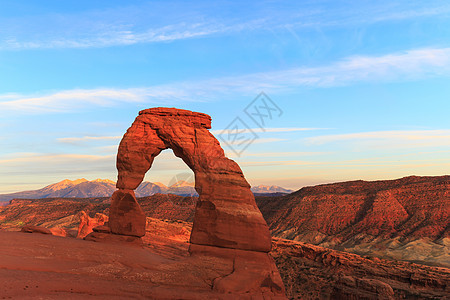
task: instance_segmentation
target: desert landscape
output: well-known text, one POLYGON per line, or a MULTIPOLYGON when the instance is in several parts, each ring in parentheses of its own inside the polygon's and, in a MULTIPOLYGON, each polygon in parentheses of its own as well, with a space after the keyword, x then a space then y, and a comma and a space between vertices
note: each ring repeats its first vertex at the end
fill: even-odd
MULTIPOLYGON (((42 199, 12 199, 0 209, 0 228, 3 242, 1 263, 5 285, 3 293, 9 297, 39 297, 58 298, 97 297, 108 298, 139 297, 157 299, 243 299, 266 298, 274 299, 335 298, 343 299, 446 298, 449 294, 450 263, 449 252, 450 176, 430 177, 406 177, 398 180, 369 182, 357 181, 306 187, 292 193, 279 195, 280 188, 273 188, 274 192, 255 197, 237 164, 226 157, 217 140, 209 132, 211 118, 204 114, 172 108, 153 108, 141 112, 120 143, 117 159, 118 181, 111 197, 71 198, 72 192, 83 190, 102 196, 111 181, 65 180, 36 191, 23 192, 15 195, 40 195, 42 199), (196 196, 175 195, 166 189, 165 194, 147 190, 152 196, 136 199, 134 190, 139 188, 155 157, 168 146, 194 170, 196 196), (45 192, 65 193, 66 198, 49 198, 45 192), (20 289, 25 277, 31 282, 20 289)), ((162 186, 144 182, 143 187, 162 186)), ((173 186, 190 186, 185 181, 173 186)))
MULTIPOLYGON (((11 200, 9 204, 0 208, 2 234, 6 234, 2 246, 2 264, 8 265, 3 274, 5 281, 5 295, 12 297, 32 297, 39 294, 53 300, 64 296, 70 299, 108 297, 144 297, 176 298, 182 295, 188 299, 209 298, 227 298, 210 292, 211 282, 208 286, 193 279, 197 275, 187 279, 178 277, 176 281, 168 280, 155 281, 154 276, 176 276, 182 260, 189 257, 189 239, 197 198, 174 195, 157 194, 137 199, 147 216, 143 248, 112 244, 113 246, 83 241, 79 239, 90 233, 94 227, 104 224, 108 218, 110 199, 105 197, 91 198, 59 198, 11 200), (150 259, 146 270, 142 265, 144 261, 139 255, 134 262, 129 251, 138 251, 144 248, 149 254, 165 258, 171 262, 172 268, 161 270, 150 259), (26 224, 48 229, 47 235, 36 234, 30 235, 19 232, 26 224), (127 281, 127 287, 112 291, 98 288, 104 283, 127 281), (56 274, 62 283, 71 278, 83 279, 78 286, 54 282, 56 274), (17 277, 14 281, 7 270, 17 270, 17 277), (42 270, 42 263, 54 260, 54 267, 48 265, 42 270), (56 268, 62 261, 69 266, 63 270, 56 268), (25 257, 30 258, 20 266, 14 264, 25 257), (35 274, 39 274, 38 289, 30 283, 37 283, 35 274), (146 279, 136 277, 139 272, 145 273, 146 279), (47 254, 48 246, 53 250, 51 255, 47 254), (125 269, 135 275, 125 275, 125 269), (77 264, 87 266, 83 271, 77 264), (38 254, 34 250, 43 247, 38 254), (25 252, 17 252, 18 247, 25 252), (106 259, 104 251, 109 251, 106 259), (197 288, 191 291, 191 285, 197 288), (67 247, 74 247, 69 252, 67 247), (111 256, 122 259, 114 260, 111 256), (78 253, 73 257, 70 253, 78 253)), ((291 226, 287 218, 279 222, 269 223, 273 237, 271 255, 274 259, 286 289, 288 299, 337 298, 378 299, 383 298, 445 299, 449 294, 448 229, 442 223, 436 224, 443 227, 439 236, 435 233, 418 235, 396 233, 392 235, 393 228, 386 228, 379 236, 390 234, 390 239, 384 240, 371 235, 362 229, 343 242, 321 246, 323 238, 338 240, 342 236, 329 234, 319 228, 313 236, 310 229, 295 228, 296 235, 286 236, 285 230, 278 234, 275 228, 291 226), (362 236, 366 238, 357 240, 354 236, 362 236), (349 244, 349 239, 353 246, 339 246, 349 244)), ((273 210, 273 201, 280 201, 292 195, 278 197, 268 196, 256 196, 256 203, 268 221, 273 210)), ((223 261, 208 266, 198 261, 189 265, 189 273, 198 272, 197 268, 210 268, 210 272, 220 272, 225 266, 223 261)), ((438 182, 449 185, 448 177, 436 178, 406 178, 401 180, 420 185, 438 182)), ((340 186, 339 195, 351 195, 357 193, 353 183, 334 184, 334 192, 340 186)), ((364 183, 388 189, 399 184, 396 182, 364 183)), ((322 191, 330 186, 313 187, 320 190, 321 201, 325 201, 330 195, 325 196, 322 191)), ((320 225, 325 228, 333 224, 331 220, 320 225)), ((297 213, 307 213, 303 208, 296 206, 297 213)), ((205 272, 201 280, 211 280, 205 272)))
POLYGON ((171 0, 105 1, 70 0, 0 0, 0 299, 231 299, 255 300, 284 299, 313 300, 450 299, 450 2, 441 0, 315 1, 306 0, 190 1, 171 0))

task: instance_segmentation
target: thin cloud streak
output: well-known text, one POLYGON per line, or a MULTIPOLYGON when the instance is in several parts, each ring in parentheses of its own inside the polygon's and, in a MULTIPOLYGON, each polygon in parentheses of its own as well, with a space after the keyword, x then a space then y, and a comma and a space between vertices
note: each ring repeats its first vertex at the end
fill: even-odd
MULTIPOLYGON (((245 158, 252 157, 292 157, 309 156, 313 156, 330 154, 330 152, 277 152, 253 152, 245 151, 245 153, 241 156, 245 158)), ((226 156, 229 157, 237 158, 241 158, 241 157, 232 152, 226 152, 226 156)))
POLYGON ((14 38, 8 39, 0 46, 0 50, 19 50, 42 49, 56 49, 73 48, 77 49, 90 48, 98 48, 139 44, 152 43, 167 42, 205 36, 233 30, 233 27, 229 28, 217 25, 203 24, 193 24, 189 25, 182 23, 154 29, 149 29, 145 31, 120 30, 114 31, 104 32, 99 35, 89 36, 82 38, 61 38, 45 41, 20 41, 14 38))
POLYGON ((0 96, 0 112, 6 113, 12 111, 32 114, 71 111, 77 109, 95 106, 116 106, 124 103, 145 104, 166 102, 172 104, 177 101, 215 101, 221 97, 235 94, 246 95, 253 95, 258 93, 262 90, 273 94, 291 91, 300 87, 323 88, 355 84, 361 82, 383 82, 413 80, 429 77, 450 75, 450 48, 427 48, 409 50, 404 52, 377 56, 352 56, 326 66, 312 67, 308 68, 302 67, 279 71, 260 73, 231 77, 226 77, 208 80, 179 82, 162 85, 139 88, 119 89, 85 89, 69 90, 38 96, 16 95, 16 99, 11 99, 11 94, 0 96), (1 102, 2 97, 8 99, 1 102))
POLYGON ((259 138, 252 142, 252 144, 254 144, 271 143, 283 141, 287 141, 287 139, 275 138, 259 138))
POLYGON ((20 111, 30 113, 37 113, 60 112, 69 111, 91 105, 107 107, 115 106, 122 103, 150 103, 152 98, 165 99, 175 99, 184 97, 175 89, 169 89, 165 90, 156 88, 141 88, 119 89, 79 89, 62 91, 46 95, 36 96, 17 95, 15 100, 4 101, 0 102, 0 109, 3 111, 20 111))
POLYGON ((113 155, 94 155, 72 154, 18 154, 17 157, 4 159, 2 161, 0 158, 0 163, 4 164, 17 163, 40 162, 44 161, 56 163, 58 162, 73 161, 79 160, 84 161, 96 161, 109 160, 115 156, 113 155))
POLYGON ((117 140, 123 137, 121 136, 98 136, 100 137, 92 136, 85 136, 83 137, 75 137, 59 138, 57 139, 59 142, 71 144, 75 144, 80 142, 93 141, 112 140, 117 140))
MULTIPOLYGON (((250 128, 250 130, 256 133, 272 133, 287 132, 304 131, 321 130, 330 129, 328 128, 297 128, 293 127, 291 128, 250 128)), ((213 134, 218 134, 225 133, 223 132, 228 130, 226 129, 214 129, 216 130, 211 130, 209 131, 213 134)))
POLYGON ((401 80, 412 80, 428 76, 450 75, 450 48, 426 48, 409 50, 401 53, 396 53, 379 56, 352 56, 327 66, 308 68, 299 68, 270 73, 250 75, 248 79, 257 78, 265 78, 267 83, 271 83, 275 88, 290 88, 298 86, 324 87, 341 86, 351 84, 357 82, 364 82, 379 81, 383 82, 401 80))
MULTIPOLYGON (((244 31, 307 28, 318 28, 368 24, 380 22, 446 15, 450 12, 450 5, 446 4, 427 3, 427 5, 412 3, 395 4, 387 3, 365 5, 340 8, 334 8, 328 3, 312 5, 305 3, 295 10, 273 8, 270 15, 261 15, 257 9, 245 19, 228 16, 216 19, 210 17, 215 13, 211 11, 198 11, 196 14, 181 18, 177 17, 170 22, 163 24, 148 23, 149 15, 142 12, 148 11, 154 14, 172 14, 163 8, 149 7, 144 6, 130 11, 122 7, 118 10, 94 14, 88 11, 80 14, 68 14, 55 18, 47 15, 17 20, 13 24, 22 23, 28 26, 0 38, 0 50, 60 49, 73 48, 77 49, 96 48, 142 44, 171 42, 181 40, 221 35, 244 31), (33 27, 40 28, 39 33, 33 32, 33 27), (143 27, 137 25, 144 22, 143 27), (42 24, 49 24, 42 28, 42 24), (113 19, 108 15, 114 15, 113 19)), ((179 7, 190 11, 192 7, 179 7)), ((217 9, 228 9, 233 8, 225 6, 217 9)), ((12 23, 5 23, 6 28, 12 23)))
POLYGON ((441 130, 402 130, 365 132, 344 134, 328 135, 313 137, 311 137, 304 139, 308 142, 312 144, 323 144, 333 142, 353 140, 372 140, 395 139, 415 141, 419 140, 450 139, 450 130, 446 129, 441 130))
POLYGON ((310 161, 294 160, 250 161, 241 161, 239 164, 246 167, 281 166, 311 166, 315 167, 320 166, 324 166, 328 169, 330 166, 355 167, 380 167, 403 166, 407 166, 412 168, 415 166, 433 166, 442 164, 446 165, 450 164, 449 160, 440 158, 438 159, 406 160, 399 160, 397 159, 387 160, 379 158, 369 158, 365 159, 350 160, 334 161, 310 161))
POLYGON ((361 146, 365 146, 371 149, 381 148, 387 148, 391 150, 400 148, 427 147, 435 147, 450 146, 450 129, 442 129, 440 130, 432 130, 388 131, 383 131, 367 132, 343 134, 327 135, 305 138, 304 141, 307 145, 323 145, 333 143, 344 143, 347 145, 352 146, 356 143, 361 146))

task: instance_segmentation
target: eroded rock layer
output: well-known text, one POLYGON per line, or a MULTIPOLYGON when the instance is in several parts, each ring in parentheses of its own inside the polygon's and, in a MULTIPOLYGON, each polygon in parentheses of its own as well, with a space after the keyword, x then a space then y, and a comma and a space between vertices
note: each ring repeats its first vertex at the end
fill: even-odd
POLYGON ((141 111, 139 115, 123 137, 119 147, 117 159, 118 179, 117 186, 120 190, 113 195, 110 213, 110 225, 112 233, 138 236, 142 236, 145 232, 145 223, 132 192, 143 181, 145 174, 150 168, 154 159, 162 150, 171 148, 176 156, 181 158, 193 171, 195 175, 195 187, 199 195, 199 200, 196 206, 193 228, 190 240, 193 244, 216 246, 227 248, 268 252, 271 248, 271 237, 266 223, 256 204, 248 183, 245 179, 239 166, 233 161, 225 157, 224 152, 219 143, 208 130, 211 126, 211 118, 205 114, 172 108, 153 108, 141 111))

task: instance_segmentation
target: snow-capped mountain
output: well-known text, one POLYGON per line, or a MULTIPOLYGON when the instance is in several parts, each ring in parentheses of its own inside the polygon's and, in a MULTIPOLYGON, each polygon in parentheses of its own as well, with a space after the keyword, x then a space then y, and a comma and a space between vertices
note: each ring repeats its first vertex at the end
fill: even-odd
MULTIPOLYGON (((41 189, 7 194, 0 194, 0 201, 8 201, 15 198, 27 198, 31 199, 46 198, 78 198, 101 197, 110 197, 116 189, 115 182, 107 179, 97 179, 90 181, 84 178, 73 180, 66 179, 60 182, 49 185, 41 189)), ((185 196, 198 196, 193 182, 181 180, 172 184, 168 187, 162 183, 142 182, 135 192, 137 197, 143 197, 152 195, 157 193, 166 194, 168 193, 185 196)), ((289 193, 293 191, 277 186, 265 186, 262 185, 252 188, 252 192, 260 194, 271 193, 289 193)))
POLYGON ((294 190, 288 189, 286 189, 279 186, 272 185, 272 186, 263 185, 259 185, 251 188, 251 191, 254 193, 262 194, 267 193, 292 193, 293 191, 294 190))

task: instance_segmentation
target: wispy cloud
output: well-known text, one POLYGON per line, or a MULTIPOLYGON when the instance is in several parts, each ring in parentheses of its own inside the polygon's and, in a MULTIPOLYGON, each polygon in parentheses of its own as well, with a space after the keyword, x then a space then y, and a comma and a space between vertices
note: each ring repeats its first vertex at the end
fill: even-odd
POLYGON ((213 6, 167 2, 162 5, 155 3, 146 3, 136 6, 124 6, 114 9, 105 9, 101 11, 86 11, 75 13, 40 15, 21 19, 3 20, 4 27, 12 28, 0 37, 0 50, 52 49, 57 48, 93 48, 167 42, 254 30, 280 30, 302 28, 316 28, 367 24, 379 22, 445 15, 450 12, 450 5, 441 1, 428 1, 424 4, 416 1, 381 1, 351 5, 344 7, 327 2, 306 2, 283 6, 269 3, 259 4, 249 3, 249 12, 243 17, 236 13, 228 14, 242 8, 239 3, 220 3, 213 6), (162 21, 161 16, 165 17, 162 21))
POLYGON ((100 89, 79 89, 60 91, 44 95, 14 95, 14 98, 8 94, 8 100, 0 102, 0 109, 4 111, 19 111, 27 113, 41 113, 69 111, 82 108, 86 106, 103 106, 108 107, 117 105, 121 103, 151 103, 152 101, 167 99, 175 100, 180 98, 184 98, 183 92, 174 88, 168 89, 155 87, 151 88, 141 88, 119 89, 106 88, 100 89))
POLYGON ((256 144, 271 143, 285 141, 288 139, 276 138, 259 138, 254 141, 251 143, 256 144))
POLYGON ((226 95, 254 95, 263 90, 274 94, 294 90, 300 87, 312 87, 321 88, 354 84, 360 82, 380 82, 414 80, 431 76, 450 76, 450 48, 425 48, 378 56, 352 56, 325 66, 311 67, 300 67, 292 69, 205 80, 177 82, 149 87, 122 89, 81 89, 61 91, 44 95, 0 95, 0 113, 7 113, 13 111, 24 113, 41 113, 70 111, 87 107, 106 106, 113 106, 125 103, 144 104, 173 104, 180 101, 214 101, 226 95))
MULTIPOLYGON (((54 154, 48 153, 16 153, 12 155, 4 155, 0 157, 0 163, 2 167, 2 173, 6 176, 3 181, 9 182, 5 185, 0 185, 0 193, 19 191, 25 188, 19 186, 25 183, 36 188, 59 181, 65 178, 73 178, 73 179, 85 177, 102 178, 109 178, 115 175, 115 155, 92 155, 69 153, 58 153, 54 154)), ((24 189, 30 189, 30 187, 28 187, 24 189)))
POLYGON ((119 145, 111 145, 107 146, 102 146, 94 148, 97 150, 100 150, 100 152, 105 153, 110 153, 115 155, 117 153, 119 145))
MULTIPOLYGON (((374 81, 408 80, 422 78, 425 76, 450 75, 450 48, 427 48, 425 49, 414 49, 399 53, 390 54, 379 56, 352 56, 326 66, 315 67, 311 68, 298 68, 276 72, 260 74, 259 77, 265 77, 267 83, 272 82, 273 86, 286 88, 298 86, 324 87, 345 85, 357 82, 374 81)), ((257 73, 251 76, 258 76, 257 73)))
MULTIPOLYGON (((0 46, 0 50, 11 49, 19 50, 34 49, 75 48, 95 48, 130 45, 148 43, 169 42, 173 41, 205 36, 233 30, 238 28, 222 26, 219 24, 200 24, 202 23, 192 24, 181 23, 157 28, 150 28, 144 31, 122 30, 114 30, 106 31, 96 35, 87 36, 79 38, 74 37, 68 38, 63 36, 47 40, 22 41, 15 38, 6 39, 0 46)), ((244 23, 239 26, 242 27, 244 23)))
POLYGON ((122 138, 122 136, 86 136, 82 137, 75 137, 59 138, 57 139, 59 142, 71 144, 76 144, 82 142, 91 141, 95 141, 114 140, 118 140, 122 138))
POLYGON ((16 153, 15 157, 0 159, 0 163, 5 164, 19 163, 40 162, 46 162, 59 163, 69 161, 73 162, 78 160, 89 161, 98 161, 109 160, 115 156, 111 155, 94 155, 72 154, 50 154, 28 153, 16 153))
POLYGON ((286 152, 281 151, 279 152, 255 152, 245 151, 244 155, 240 156, 233 152, 226 152, 226 156, 229 157, 238 158, 242 158, 246 159, 254 157, 267 157, 265 158, 272 157, 294 157, 313 156, 329 154, 331 153, 329 152, 298 152, 300 151, 286 152))
MULTIPOLYGON (((320 130, 329 129, 327 128, 306 128, 294 127, 291 127, 287 128, 250 128, 250 130, 256 133, 275 133, 286 132, 305 131, 320 130)), ((218 129, 209 131, 213 134, 219 134, 224 133, 225 129, 218 129)))
POLYGON ((379 145, 389 146, 390 148, 399 147, 424 146, 443 146, 450 145, 450 129, 443 129, 441 130, 403 130, 366 132, 330 135, 327 135, 305 138, 306 143, 314 145, 320 145, 329 143, 342 142, 346 143, 357 142, 361 142, 379 145))
POLYGON ((377 22, 383 21, 398 20, 408 19, 422 17, 428 17, 442 15, 448 15, 450 11, 450 5, 447 3, 442 3, 442 2, 435 6, 433 5, 426 7, 417 7, 417 5, 408 9, 400 10, 384 11, 380 15, 380 13, 376 14, 371 17, 367 18, 367 20, 377 22))

